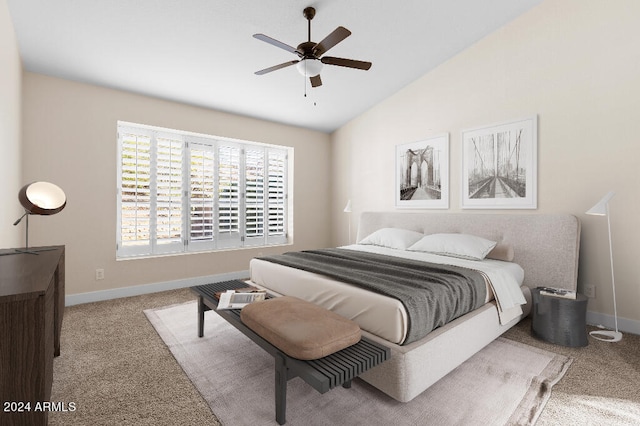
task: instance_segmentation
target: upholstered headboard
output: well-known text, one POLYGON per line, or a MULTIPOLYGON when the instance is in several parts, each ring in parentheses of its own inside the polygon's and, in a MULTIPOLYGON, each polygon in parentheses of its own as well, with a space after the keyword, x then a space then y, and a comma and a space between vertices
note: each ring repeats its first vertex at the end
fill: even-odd
POLYGON ((463 233, 475 235, 499 242, 503 242, 512 246, 514 251, 514 262, 519 264, 525 271, 524 284, 530 287, 546 286, 576 290, 580 236, 580 223, 576 216, 565 214, 466 214, 399 212, 363 212, 360 218, 357 237, 357 242, 376 230, 390 227, 408 229, 428 234, 437 233, 463 233))

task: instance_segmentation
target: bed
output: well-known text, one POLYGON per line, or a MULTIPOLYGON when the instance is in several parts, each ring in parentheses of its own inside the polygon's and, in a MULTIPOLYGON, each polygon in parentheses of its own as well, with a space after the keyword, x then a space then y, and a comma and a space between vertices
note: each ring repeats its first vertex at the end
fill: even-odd
MULTIPOLYGON (((360 217, 356 244, 333 251, 350 258, 352 253, 364 251, 366 256, 411 257, 410 262, 432 261, 464 268, 474 266, 485 279, 486 293, 478 290, 474 307, 468 312, 444 324, 436 324, 434 329, 423 336, 412 332, 408 316, 413 314, 401 302, 387 295, 369 291, 324 273, 304 270, 260 258, 250 261, 251 282, 276 294, 296 296, 329 309, 357 322, 366 336, 391 348, 392 356, 390 360, 367 372, 361 378, 398 401, 408 402, 525 317, 530 309, 530 289, 541 285, 576 290, 580 226, 576 217, 571 215, 527 214, 469 214, 365 212, 360 217), (361 244, 371 241, 371 237, 383 234, 389 230, 405 230, 407 234, 433 235, 437 234, 474 236, 497 243, 491 251, 493 259, 478 261, 463 257, 411 251, 383 244, 361 244), (496 293, 492 287, 503 276, 512 293, 506 300, 504 287, 496 293), (502 294, 497 301, 493 295, 502 294)), ((395 264, 395 260, 390 260, 389 265, 395 264)), ((326 249, 332 255, 332 249, 326 249)))

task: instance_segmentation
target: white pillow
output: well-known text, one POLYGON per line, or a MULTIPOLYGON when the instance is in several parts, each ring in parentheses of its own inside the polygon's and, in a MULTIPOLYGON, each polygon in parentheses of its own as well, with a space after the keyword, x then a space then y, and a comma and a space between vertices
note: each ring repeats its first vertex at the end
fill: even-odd
POLYGON ((368 245, 374 245, 396 249, 405 250, 425 236, 423 233, 397 228, 383 228, 374 232, 359 242, 359 244, 368 245))
POLYGON ((497 243, 480 237, 466 234, 447 234, 442 233, 427 235, 407 249, 410 251, 419 251, 472 260, 483 260, 491 250, 495 247, 497 243))

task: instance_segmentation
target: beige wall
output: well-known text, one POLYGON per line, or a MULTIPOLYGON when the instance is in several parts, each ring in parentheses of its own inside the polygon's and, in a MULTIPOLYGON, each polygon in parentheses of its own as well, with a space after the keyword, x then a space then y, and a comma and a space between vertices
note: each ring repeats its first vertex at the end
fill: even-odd
MULTIPOLYGON (((640 110, 640 52, 637 48, 640 2, 633 0, 600 1, 596 0, 549 0, 474 45, 329 136, 323 134, 29 73, 20 78, 20 61, 5 1, 0 0, 0 30, 2 150, 0 172, 4 183, 0 195, 0 242, 7 247, 23 239, 9 223, 20 211, 14 196, 23 182, 42 178, 63 186, 70 200, 67 208, 57 216, 33 218, 31 239, 34 244, 67 244, 68 256, 68 295, 243 270, 258 249, 115 262, 116 120, 122 120, 285 145, 295 146, 295 245, 287 250, 346 243, 347 215, 341 212, 348 198, 353 200, 352 226, 355 234, 358 213, 365 210, 394 210, 394 146, 446 132, 450 133, 450 212, 460 211, 460 130, 535 114, 539 117, 538 179, 538 209, 540 213, 562 212, 576 214, 583 222, 579 288, 595 284, 598 296, 589 303, 590 312, 612 314, 612 307, 605 220, 582 213, 610 189, 618 192, 611 204, 619 316, 639 322, 640 285, 633 266, 638 254, 635 242, 640 237, 637 224, 639 174, 634 170, 639 158, 640 110), (22 106, 24 172, 20 173, 20 102, 22 106), (105 281, 94 281, 95 268, 105 268, 105 281)), ((284 249, 261 250, 267 254, 284 249)))
POLYGON ((326 134, 233 115, 26 72, 23 78, 24 92, 23 101, 24 175, 27 180, 44 179, 57 184, 65 190, 68 198, 67 206, 60 214, 47 217, 32 217, 30 237, 34 244, 65 244, 67 249, 67 295, 248 270, 249 260, 260 252, 267 254, 286 250, 328 246, 330 242, 330 222, 328 211, 330 182, 325 178, 330 173, 330 137, 326 134), (294 246, 242 250, 120 261, 115 261, 116 213, 116 165, 117 153, 116 120, 146 124, 196 132, 294 147, 294 246), (95 281, 95 268, 105 269, 105 280, 95 281))
POLYGON ((21 92, 22 66, 12 22, 9 13, 6 0, 0 0, 0 181, 2 185, 0 189, 0 248, 14 247, 23 244, 22 228, 11 225, 23 212, 17 199, 18 190, 22 187, 20 137, 21 139, 21 92))
POLYGON ((640 31, 640 2, 633 0, 548 0, 450 60, 334 133, 332 159, 334 244, 346 243, 347 215, 341 212, 348 198, 353 200, 353 227, 357 225, 357 213, 367 210, 394 210, 394 145, 450 132, 450 212, 460 211, 461 181, 460 130, 538 114, 538 213, 573 213, 583 221, 579 290, 590 284, 597 286, 597 297, 589 301, 589 311, 613 315, 612 291, 610 281, 606 220, 583 214, 610 189, 618 193, 610 203, 619 316, 632 320, 629 324, 638 326, 640 318, 640 282, 637 271, 640 199, 640 73, 640 31))

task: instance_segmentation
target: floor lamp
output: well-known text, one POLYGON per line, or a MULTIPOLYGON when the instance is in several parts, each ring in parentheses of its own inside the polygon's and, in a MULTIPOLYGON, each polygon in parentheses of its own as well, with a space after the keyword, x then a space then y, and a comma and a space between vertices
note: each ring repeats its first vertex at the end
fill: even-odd
POLYGON ((614 311, 615 331, 607 330, 595 330, 590 332, 591 336, 598 340, 609 342, 619 342, 622 338, 622 333, 618 331, 617 310, 615 284, 614 270, 611 233, 609 207, 609 202, 616 193, 609 191, 599 202, 585 213, 589 215, 606 216, 607 218, 609 246, 611 273, 611 278, 613 293, 614 311))
POLYGON ((28 241, 29 229, 29 216, 33 214, 40 215, 52 215, 61 211, 66 205, 66 196, 62 189, 52 183, 46 182, 34 182, 24 186, 19 192, 18 197, 21 204, 25 208, 25 213, 12 224, 16 227, 26 216, 26 227, 25 250, 16 249, 14 253, 38 254, 37 251, 44 251, 43 249, 35 250, 30 250, 28 241))
POLYGON ((352 211, 351 202, 351 200, 348 200, 347 204, 344 209, 343 212, 347 213, 349 214, 348 219, 348 235, 349 241, 348 239, 348 244, 351 244, 351 222, 350 215, 352 211))

